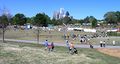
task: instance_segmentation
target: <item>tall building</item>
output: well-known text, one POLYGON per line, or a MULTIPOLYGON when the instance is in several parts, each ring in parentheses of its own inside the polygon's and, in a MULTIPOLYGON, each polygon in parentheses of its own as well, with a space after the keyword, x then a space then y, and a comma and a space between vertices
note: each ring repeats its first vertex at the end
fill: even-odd
POLYGON ((60 11, 59 18, 60 19, 64 18, 65 12, 64 8, 60 8, 60 9, 59 13, 60 11))
POLYGON ((53 18, 57 20, 60 19, 64 18, 65 16, 69 16, 70 15, 68 11, 64 11, 66 10, 64 8, 60 8, 59 11, 54 11, 53 16, 53 18))
POLYGON ((53 16, 54 19, 59 19, 59 13, 60 15, 59 11, 54 11, 53 16))

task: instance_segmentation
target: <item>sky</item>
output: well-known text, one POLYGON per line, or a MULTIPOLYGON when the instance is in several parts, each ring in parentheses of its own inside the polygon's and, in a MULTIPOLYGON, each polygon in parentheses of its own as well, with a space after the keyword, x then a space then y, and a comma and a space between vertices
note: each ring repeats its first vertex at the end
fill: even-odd
POLYGON ((77 19, 83 19, 88 16, 93 16, 98 19, 103 19, 103 17, 106 12, 113 11, 120 11, 120 0, 0 0, 0 9, 3 9, 4 7, 8 9, 11 14, 14 15, 18 13, 23 13, 25 16, 30 17, 34 16, 38 13, 42 13, 43 12, 47 14, 48 16, 53 17, 53 12, 59 10, 60 8, 64 8, 66 10, 64 11, 69 11, 70 15, 77 19))

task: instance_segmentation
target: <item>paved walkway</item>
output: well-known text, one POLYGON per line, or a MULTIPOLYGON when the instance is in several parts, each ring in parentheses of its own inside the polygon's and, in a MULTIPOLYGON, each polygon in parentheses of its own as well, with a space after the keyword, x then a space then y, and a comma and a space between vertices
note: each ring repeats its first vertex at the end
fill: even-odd
MULTIPOLYGON (((4 39, 7 41, 17 42, 30 43, 37 43, 37 41, 24 40, 20 40, 12 39, 4 39)), ((89 45, 85 45, 81 44, 82 45, 75 45, 75 47, 80 48, 90 48, 89 45)), ((66 46, 66 44, 62 43, 54 43, 55 46, 66 46)), ((107 45, 105 48, 120 48, 120 46, 113 46, 107 45)), ((93 45, 95 49, 96 48, 101 48, 99 45, 93 45)), ((39 44, 43 44, 43 42, 39 42, 39 44)), ((0 40, 2 40, 1 38, 0 40)), ((105 47, 101 47, 103 48, 105 47)))

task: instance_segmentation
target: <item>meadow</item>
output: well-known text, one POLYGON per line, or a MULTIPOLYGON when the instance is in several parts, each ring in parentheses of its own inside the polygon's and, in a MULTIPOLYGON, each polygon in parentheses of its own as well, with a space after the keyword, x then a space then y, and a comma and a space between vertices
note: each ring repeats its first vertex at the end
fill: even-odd
POLYGON ((96 50, 98 49, 83 49, 85 48, 78 49, 78 54, 76 54, 72 55, 68 53, 68 49, 65 47, 55 47, 55 50, 52 52, 45 51, 43 46, 38 44, 31 44, 16 42, 10 42, 4 43, 0 42, 0 64, 120 64, 120 58, 115 57, 107 55, 108 54, 104 54, 98 51, 96 50))

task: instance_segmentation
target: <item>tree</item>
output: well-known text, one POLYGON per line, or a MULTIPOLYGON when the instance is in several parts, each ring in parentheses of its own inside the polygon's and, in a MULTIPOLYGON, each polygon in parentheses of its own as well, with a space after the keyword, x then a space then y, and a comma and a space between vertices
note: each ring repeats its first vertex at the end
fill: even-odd
POLYGON ((84 21, 83 19, 80 19, 79 22, 81 25, 85 22, 84 21))
POLYGON ((40 28, 38 27, 44 27, 42 26, 47 27, 50 20, 49 16, 44 13, 39 13, 35 15, 37 16, 34 17, 34 26, 35 24, 38 28, 37 29, 37 40, 39 44, 39 36, 40 28))
POLYGON ((117 18, 117 22, 119 22, 120 24, 120 11, 117 11, 116 14, 117 18))
POLYGON ((1 17, 0 15, 0 25, 2 29, 3 33, 3 42, 5 42, 4 38, 6 27, 7 27, 9 23, 8 19, 6 15, 2 15, 1 17))
POLYGON ((28 17, 25 19, 27 19, 26 23, 28 23, 32 24, 33 23, 33 19, 28 17))
POLYGON ((34 23, 35 25, 41 27, 39 26, 43 26, 47 27, 48 23, 50 20, 49 16, 41 13, 38 13, 34 18, 34 23))
POLYGON ((112 11, 114 12, 107 12, 104 16, 105 21, 108 23, 113 24, 117 24, 117 19, 116 12, 112 11))
POLYGON ((83 23, 90 23, 89 18, 89 16, 88 16, 85 18, 83 23))
POLYGON ((27 20, 24 14, 21 14, 20 13, 16 14, 13 18, 13 24, 16 25, 22 25, 26 24, 27 20))
POLYGON ((97 25, 97 21, 95 17, 91 16, 89 18, 89 22, 91 22, 92 26, 92 28, 95 28, 97 25))
POLYGON ((63 23, 67 25, 68 24, 70 23, 71 19, 70 17, 66 16, 62 19, 63 21, 63 23))

